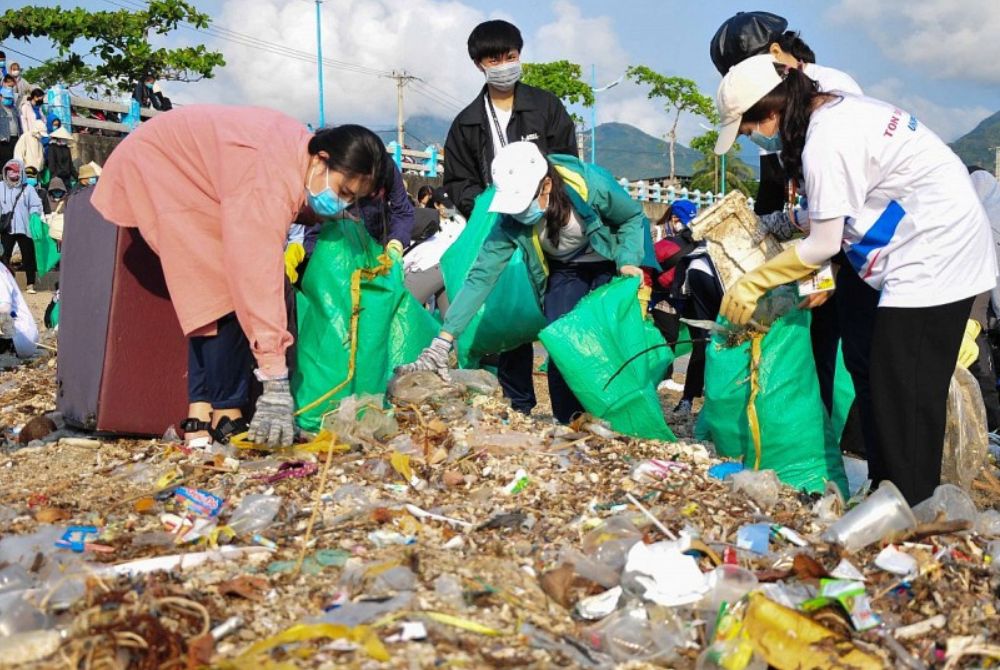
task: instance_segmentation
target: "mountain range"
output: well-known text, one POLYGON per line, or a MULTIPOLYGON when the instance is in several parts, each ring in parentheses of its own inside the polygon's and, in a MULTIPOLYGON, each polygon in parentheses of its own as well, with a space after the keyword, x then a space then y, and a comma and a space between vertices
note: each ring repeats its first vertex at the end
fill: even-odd
POLYGON ((1000 111, 979 123, 972 131, 950 144, 951 148, 958 154, 966 164, 980 166, 992 172, 995 168, 996 155, 994 148, 1000 146, 1000 111))
MULTIPOLYGON (((620 123, 605 123, 597 126, 597 162, 618 177, 624 177, 631 180, 665 176, 669 174, 668 143, 643 131, 632 125, 620 123)), ((414 115, 407 120, 405 126, 405 142, 408 147, 423 149, 433 143, 443 147, 451 121, 440 117, 424 115, 414 115)), ((694 163, 701 158, 701 153, 679 143, 675 148, 675 172, 682 177, 692 175, 694 163)), ((742 142, 740 157, 756 171, 758 166, 757 151, 750 142, 742 142)), ((590 160, 590 131, 585 131, 583 137, 585 160, 590 160)), ((379 134, 385 142, 396 140, 395 131, 384 131, 379 134)))

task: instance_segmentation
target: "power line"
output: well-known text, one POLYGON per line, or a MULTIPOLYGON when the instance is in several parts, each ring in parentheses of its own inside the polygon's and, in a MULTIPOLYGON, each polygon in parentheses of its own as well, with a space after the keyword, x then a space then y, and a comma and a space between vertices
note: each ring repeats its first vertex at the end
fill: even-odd
POLYGON ((13 48, 3 43, 0 43, 0 47, 2 48, 39 63, 43 64, 46 62, 43 60, 35 57, 31 55, 13 48))

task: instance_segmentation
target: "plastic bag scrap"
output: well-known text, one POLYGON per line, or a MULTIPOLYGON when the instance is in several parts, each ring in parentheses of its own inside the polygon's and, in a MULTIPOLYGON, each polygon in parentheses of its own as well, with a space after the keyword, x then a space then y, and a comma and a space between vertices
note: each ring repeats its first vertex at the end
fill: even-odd
POLYGON ((357 222, 340 219, 324 223, 297 298, 298 327, 297 364, 291 380, 292 391, 300 413, 299 426, 314 433, 319 428, 322 416, 337 406, 339 400, 350 395, 366 393, 384 393, 395 366, 414 361, 439 331, 440 324, 416 302, 404 286, 402 265, 387 260, 379 246, 357 222))
POLYGON ((750 340, 736 346, 727 346, 728 324, 720 318, 726 333, 715 332, 707 350, 704 406, 696 426, 696 439, 713 441, 720 457, 741 458, 749 469, 773 469, 784 483, 811 492, 823 492, 827 480, 834 481, 846 497, 848 486, 838 443, 827 438, 829 419, 821 399, 816 374, 802 374, 815 369, 810 334, 810 314, 805 310, 794 309, 772 324, 768 333, 750 333, 750 340))
POLYGON ((988 446, 989 442, 985 407, 977 380, 968 370, 959 366, 954 372, 949 388, 946 426, 942 464, 942 481, 959 486, 970 492, 972 484, 987 462, 988 446))
POLYGON ((389 661, 390 655, 373 629, 363 626, 350 627, 336 624, 297 624, 278 634, 254 644, 232 661, 223 661, 217 666, 225 670, 239 670, 252 667, 261 667, 267 662, 262 656, 279 646, 321 639, 347 640, 359 646, 372 658, 379 661, 389 661))
POLYGON ((639 279, 634 277, 617 278, 583 298, 573 310, 544 329, 539 336, 571 389, 588 413, 607 421, 616 432, 637 437, 673 441, 675 437, 665 421, 656 388, 673 359, 673 354, 652 322, 644 318, 638 299, 639 279))
POLYGON ((352 395, 342 400, 339 407, 325 418, 324 428, 332 434, 337 435, 339 441, 352 445, 370 444, 394 435, 398 430, 398 425, 390 410, 384 410, 384 397, 380 395, 361 394, 356 396, 352 395))
MULTIPOLYGON (((483 355, 508 351, 535 340, 546 323, 539 301, 531 282, 522 252, 518 249, 500 276, 485 303, 456 342, 459 365, 463 367, 475 367, 483 355)), ((442 257, 440 265, 449 298, 453 301, 462 286, 486 239, 498 221, 500 215, 488 211, 496 188, 491 186, 476 199, 475 208, 463 232, 442 257)))

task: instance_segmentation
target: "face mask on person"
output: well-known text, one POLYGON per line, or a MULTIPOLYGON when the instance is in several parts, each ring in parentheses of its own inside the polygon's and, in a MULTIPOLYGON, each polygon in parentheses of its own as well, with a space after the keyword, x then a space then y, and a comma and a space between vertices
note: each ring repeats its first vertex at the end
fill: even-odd
POLYGON ((54 200, 60 200, 66 195, 65 192, 56 190, 57 191, 50 191, 49 196, 54 200))
MULTIPOLYGON (((320 193, 316 194, 312 193, 307 185, 306 187, 307 201, 310 207, 320 218, 329 219, 333 218, 339 215, 349 204, 334 194, 329 183, 329 168, 327 168, 326 179, 326 186, 320 193)), ((309 183, 311 183, 316 170, 320 166, 316 165, 310 172, 309 183)))
POLYGON ((774 135, 769 136, 764 134, 759 131, 760 125, 758 122, 756 129, 751 133, 750 138, 752 142, 764 150, 770 153, 776 153, 782 151, 782 144, 780 131, 776 131, 774 135))
POLYGON ((6 66, 6 62, 5 59, 0 59, 0 68, 4 67, 6 66))
POLYGON ((12 70, 8 73, 16 79, 20 77, 20 71, 18 70, 12 70))
POLYGON ((149 90, 152 90, 154 85, 153 82, 146 82, 145 85, 149 90))
POLYGON ((34 187, 37 186, 38 181, 36 177, 27 177, 26 180, 27 185, 34 187))
POLYGON ((533 225, 539 221, 544 215, 544 211, 541 207, 536 199, 532 201, 526 210, 518 214, 511 215, 515 220, 525 225, 533 225))
POLYGON ((521 78, 522 71, 520 61, 514 61, 498 65, 485 68, 486 83, 490 86, 501 91, 508 91, 512 90, 521 78))

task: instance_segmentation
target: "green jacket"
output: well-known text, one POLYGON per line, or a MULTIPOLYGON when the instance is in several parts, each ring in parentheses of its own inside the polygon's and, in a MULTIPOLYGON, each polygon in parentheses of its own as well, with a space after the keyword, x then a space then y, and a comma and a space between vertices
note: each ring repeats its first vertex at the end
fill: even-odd
MULTIPOLYGON (((595 252, 614 262, 619 269, 627 265, 649 265, 652 247, 648 221, 640 204, 631 198, 610 173, 598 166, 584 163, 574 156, 554 154, 546 158, 560 173, 563 178, 575 212, 595 252)), ((548 277, 548 264, 541 247, 536 227, 523 225, 508 215, 501 215, 483 245, 461 288, 449 308, 442 330, 458 338, 487 299, 504 269, 518 249, 522 251, 535 294, 540 305, 548 277)))

